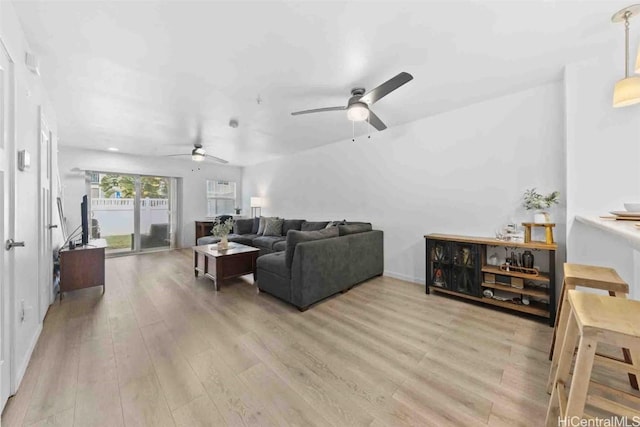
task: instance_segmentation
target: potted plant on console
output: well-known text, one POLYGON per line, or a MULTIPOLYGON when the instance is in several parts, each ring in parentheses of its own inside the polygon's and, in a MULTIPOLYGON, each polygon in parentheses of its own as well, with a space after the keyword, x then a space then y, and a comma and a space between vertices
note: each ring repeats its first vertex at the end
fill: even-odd
POLYGON ((212 234, 217 237, 221 238, 220 242, 217 245, 218 249, 223 250, 228 249, 228 235, 233 229, 234 223, 234 219, 230 218, 223 222, 222 222, 220 218, 216 218, 213 225, 212 230, 212 234))
POLYGON ((547 195, 539 194, 535 188, 525 190, 523 198, 523 206, 527 211, 535 210, 533 223, 547 223, 551 222, 549 213, 545 210, 552 206, 559 203, 559 196, 560 194, 557 190, 547 195))

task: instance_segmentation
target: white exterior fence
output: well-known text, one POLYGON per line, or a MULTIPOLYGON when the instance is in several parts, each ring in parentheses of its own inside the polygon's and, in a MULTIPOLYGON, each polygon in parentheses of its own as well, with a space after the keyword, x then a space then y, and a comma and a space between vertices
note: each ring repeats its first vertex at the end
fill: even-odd
MULTIPOLYGON (((129 234, 134 232, 134 215, 135 199, 131 198, 91 198, 91 219, 97 219, 101 237, 116 235, 120 235, 129 234)), ((140 215, 140 232, 143 234, 148 233, 151 224, 165 224, 170 222, 169 199, 154 199, 146 198, 141 200, 140 215)))

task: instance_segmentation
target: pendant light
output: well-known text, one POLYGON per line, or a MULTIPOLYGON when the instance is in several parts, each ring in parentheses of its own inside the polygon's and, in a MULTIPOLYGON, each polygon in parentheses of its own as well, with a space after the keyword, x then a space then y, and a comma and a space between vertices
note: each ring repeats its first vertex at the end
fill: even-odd
POLYGON ((640 77, 629 77, 629 20, 640 12, 640 5, 633 5, 620 10, 611 17, 613 23, 623 22, 625 26, 625 67, 624 78, 615 83, 613 99, 613 107, 623 107, 635 104, 640 102, 640 77))

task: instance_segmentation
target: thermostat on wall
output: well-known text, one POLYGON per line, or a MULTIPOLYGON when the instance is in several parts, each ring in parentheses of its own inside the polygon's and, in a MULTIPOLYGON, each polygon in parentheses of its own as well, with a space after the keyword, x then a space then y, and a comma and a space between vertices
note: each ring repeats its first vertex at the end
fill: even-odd
POLYGON ((30 154, 25 150, 20 150, 18 153, 18 168, 20 171, 24 171, 30 167, 30 154))

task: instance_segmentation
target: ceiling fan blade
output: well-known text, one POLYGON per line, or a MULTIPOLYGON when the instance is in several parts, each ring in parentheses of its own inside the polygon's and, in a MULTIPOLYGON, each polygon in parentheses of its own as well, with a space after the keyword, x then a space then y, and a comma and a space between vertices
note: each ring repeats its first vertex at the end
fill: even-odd
POLYGON ((293 112, 290 114, 294 116, 297 115, 307 114, 320 112, 335 111, 342 111, 347 109, 347 107, 341 106, 339 107, 328 107, 315 109, 298 111, 297 112, 293 112))
POLYGON ((217 162, 222 164, 226 164, 229 163, 228 161, 208 154, 205 154, 205 157, 208 158, 209 158, 217 162))
POLYGON ((186 156, 191 156, 191 154, 172 154, 170 155, 165 155, 165 157, 169 157, 186 156))
POLYGON ((377 115, 370 110, 369 112, 369 116, 368 121, 370 125, 377 129, 379 131, 381 131, 387 128, 387 127, 381 120, 377 115))
POLYGON ((360 101, 365 102, 371 106, 385 96, 412 80, 413 77, 410 73, 402 72, 375 88, 364 94, 360 99, 360 101))

